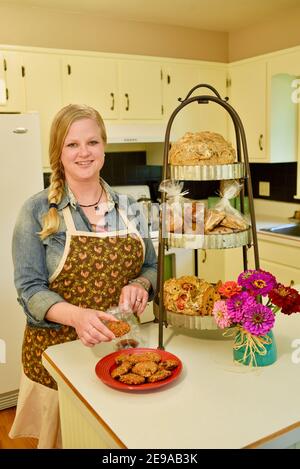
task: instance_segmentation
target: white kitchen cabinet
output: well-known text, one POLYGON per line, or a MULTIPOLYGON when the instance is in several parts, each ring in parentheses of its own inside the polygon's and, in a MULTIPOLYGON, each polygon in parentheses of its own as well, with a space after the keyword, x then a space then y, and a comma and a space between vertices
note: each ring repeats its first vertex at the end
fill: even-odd
POLYGON ((25 70, 26 102, 26 111, 38 111, 40 116, 41 133, 43 160, 43 166, 45 169, 49 168, 49 160, 48 153, 50 129, 52 121, 54 116, 62 106, 61 64, 61 56, 53 54, 29 53, 24 53, 23 57, 25 70))
POLYGON ((142 119, 146 120, 161 119, 162 114, 161 68, 159 62, 132 60, 123 60, 85 56, 69 56, 63 57, 63 101, 65 105, 71 103, 80 103, 89 105, 97 109, 105 120, 113 119, 124 120, 137 120, 142 119))
MULTIPOLYGON (((206 250, 198 250, 198 267, 199 277, 204 279, 209 282, 216 283, 220 280, 223 282, 228 281, 236 281, 239 274, 244 270, 243 261, 242 248, 236 248, 221 250, 212 249, 206 250)), ((248 268, 254 268, 254 257, 253 246, 248 251, 248 268)))
MULTIPOLYGON (((300 53, 283 55, 236 63, 230 65, 230 103, 236 109, 243 123, 246 135, 250 162, 269 162, 274 163, 293 162, 297 160, 297 119, 298 110, 297 103, 293 102, 292 95, 298 91, 293 86, 297 86, 296 79, 298 67, 294 61, 299 59, 300 53)), ((234 139, 234 125, 230 124, 229 129, 232 140, 234 139)))
POLYGON ((4 57, 2 52, 0 50, 0 113, 1 111, 1 106, 5 106, 6 104, 6 90, 5 71, 5 62, 4 57))
MULTIPOLYGON (((246 134, 248 148, 249 160, 253 162, 266 162, 268 149, 267 114, 267 60, 257 60, 244 63, 236 63, 230 65, 230 98, 229 102, 235 109, 241 118, 246 134)), ((234 127, 230 121, 229 128, 229 134, 234 145, 235 141, 234 127)))
POLYGON ((142 119, 149 120, 153 120, 162 119, 162 84, 161 67, 159 62, 142 60, 118 60, 119 83, 120 111, 119 115, 120 119, 129 119, 138 120, 142 119))
POLYGON ((5 81, 2 84, 2 89, 0 92, 2 94, 2 98, 0 98, 0 112, 25 112, 25 96, 24 73, 23 58, 21 52, 9 51, 1 51, 1 67, 0 78, 5 81), (3 100, 3 91, 5 95, 3 100))
MULTIPOLYGON (((300 284, 300 242, 292 239, 273 235, 267 235, 258 233, 258 246, 259 252, 260 268, 270 272, 277 278, 278 282, 288 285, 291 283, 300 284)), ((219 280, 225 281, 230 280, 236 280, 238 276, 243 270, 243 262, 241 248, 221 250, 199 250, 198 254, 199 276, 210 282, 215 283, 219 280)), ((254 259, 253 246, 248 251, 248 268, 255 268, 254 259)))
POLYGON ((63 90, 63 101, 65 105, 72 103, 85 104, 97 109, 104 119, 116 119, 118 116, 120 99, 118 93, 117 68, 117 63, 115 60, 95 57, 79 56, 70 56, 63 56, 62 76, 63 90))
POLYGON ((294 50, 292 51, 286 51, 277 55, 271 56, 268 61, 268 71, 269 75, 285 74, 294 75, 300 77, 300 50, 294 50))
POLYGON ((298 239, 285 238, 284 236, 278 236, 258 233, 259 245, 259 249, 260 263, 262 268, 271 272, 277 277, 278 282, 288 285, 291 283, 300 284, 300 243, 298 239))
MULTIPOLYGON (((226 67, 221 67, 209 68, 198 64, 176 63, 167 63, 162 65, 163 75, 163 95, 164 115, 167 120, 180 103, 177 98, 185 98, 189 90, 199 84, 209 84, 215 87, 222 97, 226 96, 226 67)), ((199 104, 196 102, 182 110, 175 118, 172 128, 171 140, 176 140, 181 137, 187 131, 195 132, 208 130, 220 133, 226 138, 227 135, 226 114, 220 107, 211 102, 208 104, 199 104)), ((192 96, 207 94, 213 94, 208 88, 201 88, 196 90, 192 96)))

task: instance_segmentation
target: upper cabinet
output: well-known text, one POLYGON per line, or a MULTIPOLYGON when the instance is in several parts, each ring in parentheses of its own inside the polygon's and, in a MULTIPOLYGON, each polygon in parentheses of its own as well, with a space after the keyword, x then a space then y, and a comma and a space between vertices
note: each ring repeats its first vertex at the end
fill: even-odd
POLYGON ((153 61, 121 60, 82 56, 64 56, 63 61, 63 98, 64 104, 75 103, 81 103, 89 105, 97 109, 104 119, 135 120, 144 119, 149 120, 162 118, 162 108, 161 71, 160 64, 153 61))
POLYGON ((26 111, 38 111, 40 116, 41 133, 41 137, 43 157, 43 165, 45 168, 49 167, 48 153, 50 129, 52 121, 54 116, 62 106, 61 63, 61 56, 53 54, 24 53, 23 58, 25 79, 26 97, 26 111))
POLYGON ((2 78, 0 85, 0 112, 24 112, 26 108, 25 97, 24 70, 22 55, 21 53, 12 51, 4 51, 0 53, 1 63, 1 67, 0 78, 2 78))
MULTIPOLYGON (((298 68, 300 53, 298 53, 298 61, 295 53, 289 56, 273 56, 230 65, 230 103, 237 111, 244 126, 248 147, 249 161, 254 162, 293 162, 297 160, 297 140, 298 106, 293 97, 296 93, 297 79, 296 71, 298 68)), ((232 139, 234 138, 234 130, 231 122, 228 129, 232 139)))
POLYGON ((0 52, 0 112, 1 110, 1 106, 7 105, 6 104, 6 90, 5 71, 5 62, 4 58, 3 53, 0 52))
POLYGON ((162 75, 160 63, 155 61, 135 60, 121 60, 118 62, 119 72, 119 77, 120 119, 126 119, 141 120, 139 119, 153 120, 162 119, 162 75))
MULTIPOLYGON (((247 140, 249 160, 258 162, 267 161, 267 93, 267 64, 265 60, 253 61, 245 63, 233 64, 230 67, 230 97, 229 102, 235 109, 239 115, 242 121, 246 135, 247 140)), ((229 133, 232 143, 235 143, 235 136, 233 124, 229 122, 229 133)))
MULTIPOLYGON (((162 65, 163 77, 163 97, 164 113, 165 119, 169 119, 176 107, 180 105, 178 98, 184 99, 189 91, 196 85, 201 84, 208 84, 214 86, 223 98, 226 93, 226 67, 202 67, 198 64, 176 63, 167 63, 162 65)), ((182 136, 186 131, 194 132, 206 130, 218 132, 226 137, 227 133, 226 118, 224 110, 219 106, 211 102, 208 104, 199 104, 195 102, 190 105, 185 107, 175 118, 174 123, 172 127, 171 140, 176 140, 182 136)), ((192 96, 207 94, 212 94, 211 90, 204 88, 200 88, 195 90, 192 96)))
POLYGON ((119 102, 117 72, 117 64, 115 60, 83 56, 64 56, 62 60, 62 67, 63 101, 64 105, 72 103, 85 104, 93 107, 98 110, 104 119, 117 119, 119 114, 119 102))
MULTIPOLYGON (((119 125, 145 123, 160 127, 165 126, 173 111, 179 104, 178 98, 184 99, 191 88, 198 84, 208 84, 216 88, 222 98, 229 94, 230 102, 237 111, 245 128, 250 162, 285 162, 296 161, 299 147, 297 140, 299 125, 298 121, 300 94, 300 48, 280 52, 229 64, 213 63, 190 60, 132 56, 119 54, 102 54, 94 52, 81 52, 5 46, 0 50, 0 112, 16 112, 39 111, 41 119, 41 133, 44 167, 49 169, 48 152, 50 126, 56 112, 64 105, 72 103, 86 104, 96 108, 112 128, 119 125)), ((179 139, 186 132, 209 131, 220 133, 235 144, 235 133, 227 112, 215 102, 201 103, 195 102, 183 109, 176 117, 172 126, 171 141, 179 139)), ((194 95, 214 94, 205 87, 195 90, 194 95)))

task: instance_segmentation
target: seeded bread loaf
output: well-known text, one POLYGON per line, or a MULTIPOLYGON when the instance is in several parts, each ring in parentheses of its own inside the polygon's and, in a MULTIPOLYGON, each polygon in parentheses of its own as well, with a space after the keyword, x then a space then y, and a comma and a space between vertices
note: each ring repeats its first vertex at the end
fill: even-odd
POLYGON ((169 163, 172 165, 208 165, 229 164, 235 162, 235 151, 232 145, 223 138, 223 136, 217 133, 206 131, 193 133, 188 132, 180 139, 172 145, 169 154, 169 163))

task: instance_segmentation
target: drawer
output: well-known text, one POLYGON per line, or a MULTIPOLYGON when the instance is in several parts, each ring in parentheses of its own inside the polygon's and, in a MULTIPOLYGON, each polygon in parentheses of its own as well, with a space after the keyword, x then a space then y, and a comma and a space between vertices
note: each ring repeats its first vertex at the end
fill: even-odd
POLYGON ((287 266, 299 269, 300 265, 300 245, 299 243, 299 247, 291 246, 284 244, 280 244, 276 242, 260 240, 258 245, 259 249, 259 256, 261 261, 268 261, 274 263, 280 264, 284 266, 287 266))

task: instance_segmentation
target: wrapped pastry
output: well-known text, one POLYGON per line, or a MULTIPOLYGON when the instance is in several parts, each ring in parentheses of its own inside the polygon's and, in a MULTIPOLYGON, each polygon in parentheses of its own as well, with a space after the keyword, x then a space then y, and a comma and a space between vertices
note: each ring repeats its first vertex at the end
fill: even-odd
POLYGON ((205 234, 225 234, 247 230, 249 227, 247 220, 242 214, 231 205, 230 200, 234 198, 239 194, 242 187, 242 184, 235 180, 229 180, 225 181, 222 181, 221 185, 220 194, 221 197, 219 201, 215 206, 213 210, 211 209, 206 210, 204 224, 205 234))
POLYGON ((204 231, 206 234, 210 232, 216 227, 220 224, 225 217, 225 213, 224 211, 212 210, 208 210, 205 212, 204 227, 204 231))
POLYGON ((187 233, 192 233, 203 234, 204 230, 204 206, 203 202, 196 201, 184 197, 189 191, 183 191, 183 183, 175 180, 164 180, 160 185, 159 190, 166 193, 167 197, 167 201, 165 209, 163 213, 165 217, 163 220, 163 227, 166 228, 166 232, 164 236, 169 232, 178 234, 187 233))

